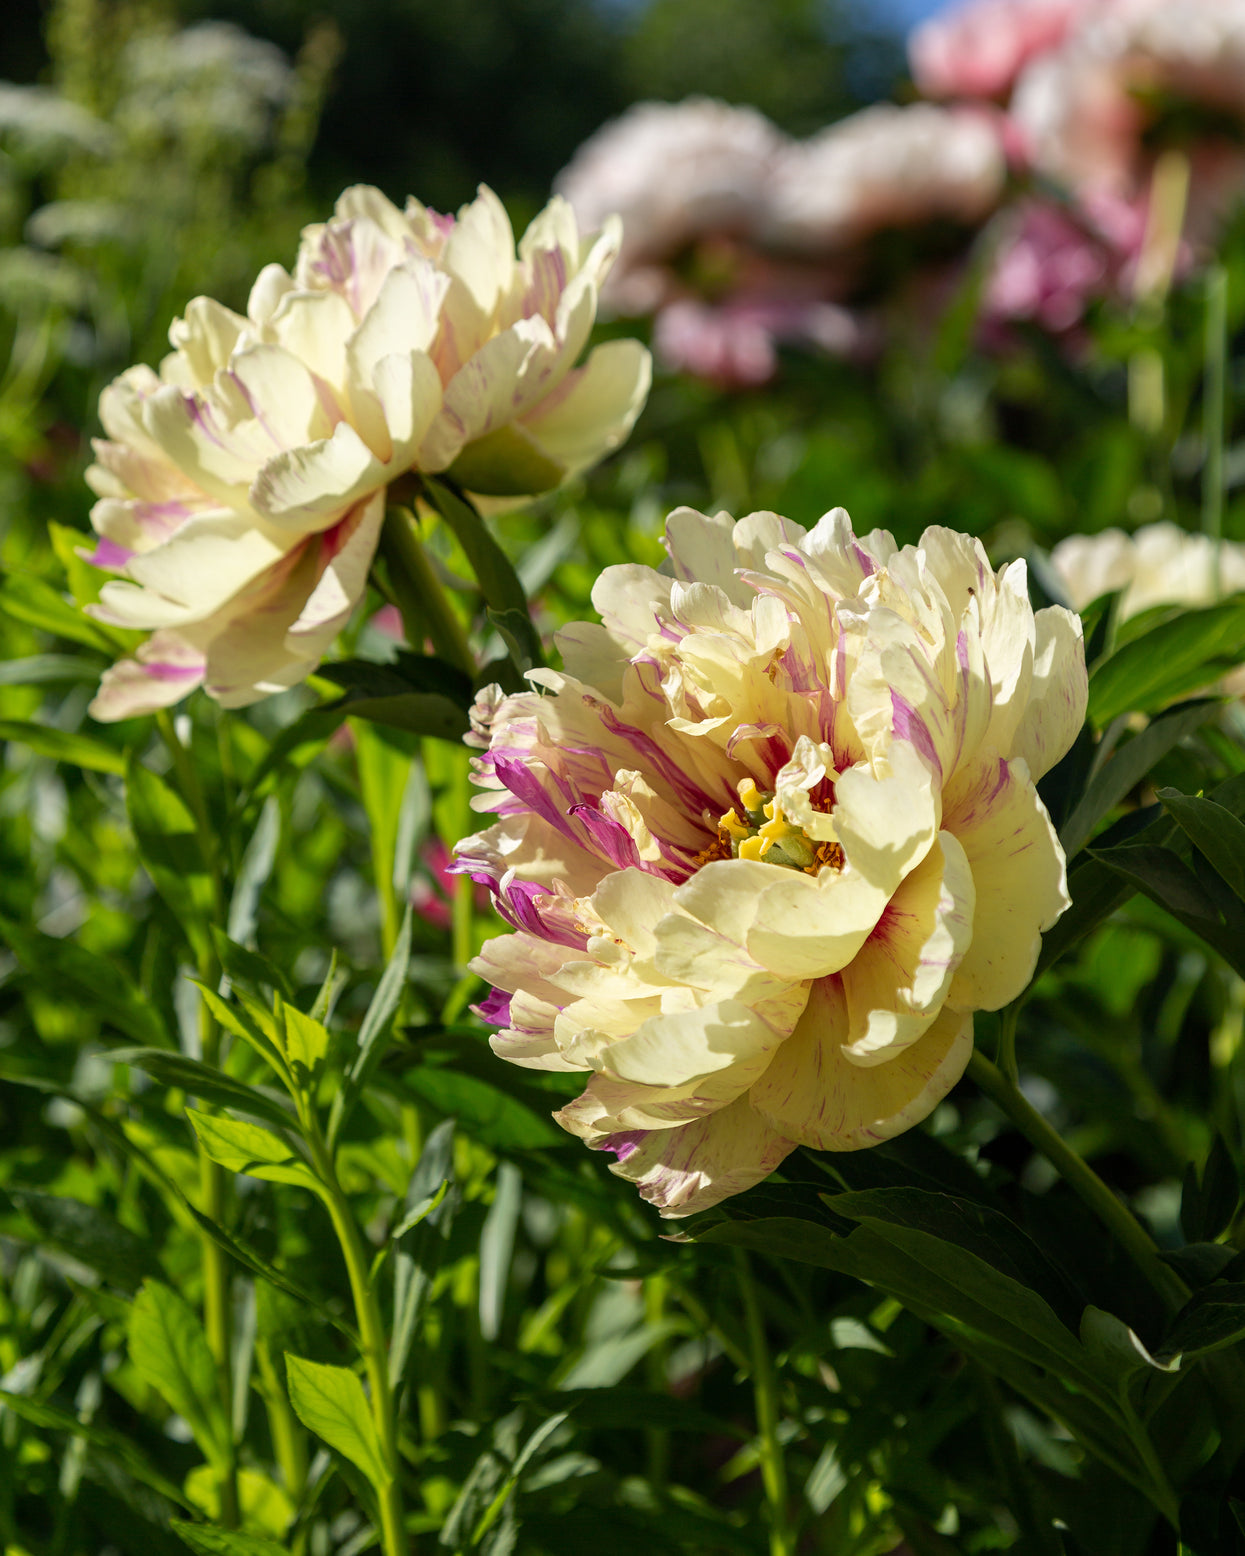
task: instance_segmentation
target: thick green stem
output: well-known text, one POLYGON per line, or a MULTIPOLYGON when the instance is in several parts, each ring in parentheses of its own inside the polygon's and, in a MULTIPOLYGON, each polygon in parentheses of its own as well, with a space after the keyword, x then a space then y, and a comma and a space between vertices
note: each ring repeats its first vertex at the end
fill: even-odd
POLYGON ((749 1350, 749 1359, 756 1405, 761 1473, 770 1524, 770 1556, 794 1556, 795 1542, 788 1518, 788 1493, 784 1454, 778 1435, 778 1396, 754 1280, 747 1254, 742 1249, 735 1249, 735 1263, 744 1306, 749 1350))
POLYGON ((966 1073, 1042 1155, 1050 1161, 1132 1260, 1171 1313, 1181 1308, 1188 1295, 1187 1289, 1176 1273, 1160 1261, 1153 1241, 1124 1204, 1031 1105, 1017 1087, 979 1051, 973 1051, 966 1073))
POLYGON ((393 1394, 388 1376, 388 1341, 378 1302, 369 1280, 369 1260, 349 1204, 339 1186, 331 1159, 317 1129, 311 1130, 309 1142, 316 1170, 326 1188, 326 1203, 345 1261, 360 1334, 362 1353, 371 1396, 371 1409, 388 1475, 385 1485, 376 1487, 381 1527, 381 1548, 385 1556, 413 1556, 414 1546, 406 1534, 400 1478, 401 1468, 393 1394))
POLYGON ((454 664, 472 678, 476 672, 475 660, 466 631, 425 551, 415 528, 415 520, 410 510, 390 507, 382 531, 380 550, 387 564, 390 588, 401 613, 408 642, 413 649, 418 649, 426 636, 430 638, 438 655, 454 664))

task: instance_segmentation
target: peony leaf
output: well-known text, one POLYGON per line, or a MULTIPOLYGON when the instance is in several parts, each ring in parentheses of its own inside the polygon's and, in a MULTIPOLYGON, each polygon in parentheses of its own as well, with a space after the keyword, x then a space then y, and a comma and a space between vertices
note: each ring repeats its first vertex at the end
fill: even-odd
POLYGON ((354 1373, 345 1368, 320 1364, 286 1352, 287 1380, 291 1402, 297 1415, 304 1425, 358 1467, 379 1491, 393 1480, 392 1472, 387 1463, 361 1382, 354 1373))
POLYGON ((1219 604, 1181 613, 1122 645, 1093 668, 1089 688, 1089 717, 1101 729, 1123 712, 1154 712, 1181 696, 1208 685, 1245 658, 1245 597, 1236 596, 1219 604))
POLYGON ((214 1465, 222 1468, 228 1461, 229 1429, 218 1390, 216 1367, 199 1318, 179 1294, 160 1282, 147 1280, 131 1308, 128 1330, 130 1358, 141 1376, 189 1426, 201 1450, 214 1465))

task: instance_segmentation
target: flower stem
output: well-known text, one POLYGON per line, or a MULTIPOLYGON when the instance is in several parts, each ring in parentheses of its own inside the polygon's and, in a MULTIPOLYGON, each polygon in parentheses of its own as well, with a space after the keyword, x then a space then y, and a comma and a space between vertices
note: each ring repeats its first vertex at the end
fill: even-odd
MULTIPOLYGON (((1204 533, 1217 544, 1222 536, 1224 484, 1223 472, 1227 373, 1227 309, 1228 277, 1223 265, 1215 265, 1206 276, 1205 369, 1203 405, 1205 456, 1203 471, 1202 514, 1204 533)), ((1216 595, 1219 590, 1219 557, 1217 548, 1214 566, 1216 595)))
POLYGON ((788 1518, 788 1492, 783 1448, 778 1438, 778 1396, 754 1280, 747 1254, 741 1249, 735 1249, 735 1257, 738 1279, 744 1306, 749 1349, 749 1361, 754 1385, 759 1439, 760 1465, 770 1525, 770 1556, 794 1556, 795 1542, 788 1518))
POLYGON ((1011 1081, 977 1049, 970 1058, 966 1073, 1042 1155, 1046 1157, 1126 1252, 1169 1311, 1176 1312, 1189 1294, 1180 1278, 1159 1259, 1153 1241, 1124 1204, 1025 1098, 1017 1085, 1011 1081))
POLYGON ((429 636, 437 653, 473 678, 476 671, 475 659, 466 631, 426 553, 415 527, 416 521, 410 510, 391 506, 387 513, 381 536, 380 550, 388 565, 390 587, 403 619, 405 633, 410 647, 416 650, 429 636))
MULTIPOLYGON (((233 1421, 233 1385, 230 1268, 223 1250, 212 1237, 202 1234, 202 1269, 204 1285, 204 1329, 216 1369, 218 1393, 226 1422, 233 1421)), ((157 714, 157 725, 171 758, 181 794, 194 820, 199 848, 212 882, 214 918, 222 927, 228 922, 228 908, 216 839, 201 785, 189 751, 179 739, 171 716, 164 710, 157 714)), ((201 1211, 212 1223, 224 1226, 228 1184, 224 1169, 207 1156, 199 1145, 201 1211)), ((231 1436, 228 1458, 218 1477, 221 1524, 228 1529, 238 1526, 239 1510, 236 1457, 231 1436)), ((205 1002, 199 1002, 200 1049, 203 1063, 214 1068, 220 1065, 221 1033, 205 1002)), ((220 964, 214 953, 205 949, 199 956, 198 976, 204 985, 214 987, 220 979, 220 964)))
POLYGON ((414 1545, 406 1535, 400 1477, 401 1469, 393 1395, 388 1376, 388 1342, 378 1302, 369 1279, 369 1262, 353 1214, 337 1179, 332 1160, 314 1120, 309 1120, 308 1141, 316 1171, 326 1188, 325 1202, 345 1261, 360 1334, 364 1364, 370 1391, 372 1413, 389 1479, 375 1488, 379 1507, 383 1556, 413 1556, 414 1545))

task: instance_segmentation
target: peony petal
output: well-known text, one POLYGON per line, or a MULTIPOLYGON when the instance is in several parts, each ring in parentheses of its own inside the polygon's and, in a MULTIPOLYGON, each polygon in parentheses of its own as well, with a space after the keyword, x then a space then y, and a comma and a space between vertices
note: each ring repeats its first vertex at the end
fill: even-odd
POLYGON ((986 757, 966 771, 946 799, 944 826, 960 840, 972 870, 976 896, 972 941, 951 985, 950 1002, 961 1009, 997 1010, 1019 995, 1030 980, 1039 954, 1041 932, 1051 927, 1071 903, 1067 892, 1065 859, 1052 826, 1023 761, 986 757))
POLYGON ((946 1008, 921 1037, 883 1064, 862 1066, 846 1056, 843 1046, 849 1031, 847 1007, 840 978, 827 978, 814 984, 802 1019, 748 1095, 749 1102, 771 1127, 797 1143, 825 1150, 855 1150, 891 1138, 924 1119, 962 1075, 972 1050, 972 1017, 946 1008))
POLYGON ((338 424, 330 438, 279 454, 268 461, 254 480, 250 493, 255 509, 273 523, 298 535, 330 527, 361 497, 385 483, 386 470, 349 423, 338 424))
POLYGON ((664 1218, 679 1218, 702 1211, 759 1183, 777 1168, 794 1147, 794 1142, 771 1129, 749 1105, 745 1097, 695 1123, 665 1130, 618 1135, 600 1141, 593 1148, 611 1152, 618 1158, 610 1170, 636 1184, 640 1195, 658 1208, 664 1218))
POLYGON ((556 392, 527 413, 523 423, 545 452, 571 475, 591 465, 624 441, 629 434, 646 399, 651 383, 651 357, 645 348, 634 340, 618 340, 598 346, 589 356, 584 366, 567 375, 556 392))
POLYGON ((173 705, 203 682, 204 656, 199 650, 172 632, 157 632, 140 647, 135 658, 122 660, 103 673, 99 690, 88 709, 91 716, 102 722, 111 722, 152 712, 173 705))
POLYGON ((1025 760, 1036 782, 1070 750, 1085 721, 1088 689, 1083 636, 1080 618, 1063 608, 1051 606, 1035 613, 1036 642, 1030 699, 1013 737, 1009 754, 1025 760))
POLYGON ((924 860, 900 884, 872 935, 841 975, 848 1016, 844 1053, 856 1063, 870 1065, 887 1061, 922 1035, 937 1017, 973 934, 975 890, 970 866, 958 839, 944 830, 924 860))

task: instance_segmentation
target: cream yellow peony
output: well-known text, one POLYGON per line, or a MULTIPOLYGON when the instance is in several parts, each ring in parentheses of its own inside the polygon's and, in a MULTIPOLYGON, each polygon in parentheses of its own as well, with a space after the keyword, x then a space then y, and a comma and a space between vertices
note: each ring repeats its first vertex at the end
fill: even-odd
POLYGON ((293 274, 271 264, 257 277, 244 318, 208 298, 195 299, 169 332, 174 349, 159 368, 132 367, 103 392, 100 417, 108 434, 87 477, 99 497, 91 519, 101 539, 93 559, 123 576, 105 585, 98 613, 105 621, 153 632, 135 656, 107 672, 91 711, 100 719, 116 719, 171 704, 200 682, 224 706, 241 706, 306 677, 346 620, 363 593, 382 522, 387 484, 408 471, 448 472, 472 492, 510 497, 547 490, 598 460, 625 438, 648 392, 649 354, 634 340, 602 344, 577 367, 595 318, 599 286, 618 250, 619 224, 608 220, 600 235, 582 240, 569 205, 557 198, 530 225, 517 250, 506 211, 487 187, 455 217, 441 217, 412 200, 402 212, 374 188, 345 191, 330 222, 306 228, 293 274))
POLYGON ((499 1026, 494 1050, 519 1065, 586 1074, 584 1092, 556 1115, 669 1217, 699 1211, 762 1180, 798 1144, 845 1151, 879 1142, 923 1120, 963 1072, 971 1050, 973 1012, 1009 1003, 1031 979, 1041 935, 1068 905, 1063 853, 1033 783, 1068 750, 1085 716, 1086 677, 1079 619, 1059 607, 1032 612, 1022 561, 994 573, 979 542, 941 528, 902 550, 885 531, 857 539, 841 509, 809 531, 768 512, 735 521, 680 509, 667 522, 672 577, 637 565, 607 569, 593 594, 603 625, 575 624, 559 637, 566 671, 531 673, 537 690, 509 697, 492 687, 476 705, 478 806, 498 820, 459 846, 460 866, 488 885, 514 932, 489 941, 473 966, 495 989, 480 1011, 499 1026))

